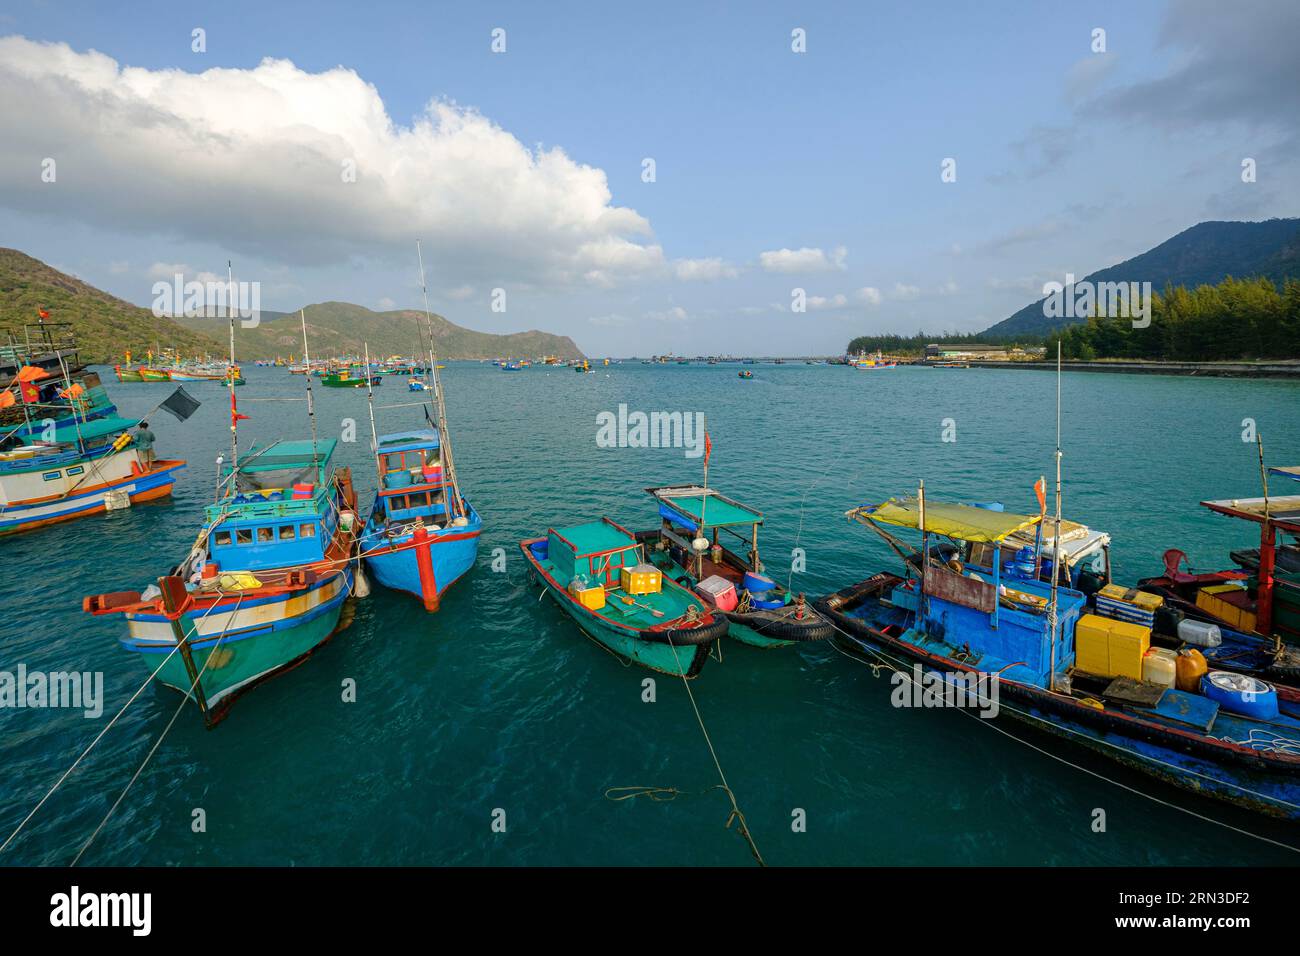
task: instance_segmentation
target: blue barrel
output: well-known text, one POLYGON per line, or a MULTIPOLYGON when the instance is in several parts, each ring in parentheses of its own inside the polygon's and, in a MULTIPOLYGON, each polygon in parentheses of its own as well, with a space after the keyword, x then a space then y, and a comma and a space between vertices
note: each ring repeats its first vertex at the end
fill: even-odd
POLYGON ((743 588, 753 594, 761 594, 773 590, 776 586, 773 580, 763 575, 753 572, 745 572, 742 583, 743 588))

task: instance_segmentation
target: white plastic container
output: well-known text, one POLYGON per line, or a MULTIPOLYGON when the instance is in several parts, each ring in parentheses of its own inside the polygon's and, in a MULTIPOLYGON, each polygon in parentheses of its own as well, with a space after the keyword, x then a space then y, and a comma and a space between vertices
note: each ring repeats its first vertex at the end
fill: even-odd
POLYGON ((1177 655, 1174 651, 1163 648, 1150 648, 1143 657, 1142 670, 1143 681, 1165 687, 1173 687, 1176 681, 1177 669, 1177 655))
POLYGON ((1217 625, 1193 619, 1184 619, 1179 624, 1177 629, 1179 638, 1187 643, 1203 647, 1219 647, 1223 641, 1220 629, 1217 625))

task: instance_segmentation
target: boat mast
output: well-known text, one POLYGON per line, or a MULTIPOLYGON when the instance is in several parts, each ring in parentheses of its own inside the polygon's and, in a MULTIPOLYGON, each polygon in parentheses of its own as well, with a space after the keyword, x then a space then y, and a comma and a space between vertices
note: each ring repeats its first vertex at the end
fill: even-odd
POLYGON ((231 260, 228 260, 227 306, 229 325, 229 363, 227 371, 227 378, 230 398, 231 420, 230 428, 231 436, 232 479, 238 470, 237 431, 237 409, 235 393, 234 369, 235 357, 235 331, 233 301, 234 296, 233 269, 231 260))
POLYGON ((372 456, 375 460, 378 477, 382 480, 382 475, 379 470, 377 434, 373 406, 373 390, 370 372, 370 363, 368 349, 368 341, 364 344, 365 366, 365 372, 368 400, 369 416, 372 435, 372 456))
POLYGON ((307 337, 307 328, 305 322, 305 309, 300 309, 300 315, 303 339, 304 359, 307 369, 305 376, 306 382, 306 397, 312 438, 313 470, 318 470, 317 431, 314 413, 314 404, 311 383, 311 371, 307 337))
POLYGON ((436 356, 433 349, 434 337, 422 259, 421 241, 417 239, 417 253, 428 337, 429 372, 434 394, 429 403, 435 413, 439 435, 439 442, 452 494, 448 506, 448 514, 461 511, 461 501, 458 482, 455 469, 450 437, 446 421, 445 404, 440 378, 437 374, 436 356))
POLYGON ((1048 615, 1048 622, 1050 635, 1049 690, 1056 691, 1056 657, 1058 614, 1058 584, 1060 576, 1061 549, 1060 545, 1062 498, 1061 407, 1061 344, 1058 338, 1057 347, 1056 418, 1056 443, 1055 456, 1056 474, 1052 572, 1052 577, 1048 615))

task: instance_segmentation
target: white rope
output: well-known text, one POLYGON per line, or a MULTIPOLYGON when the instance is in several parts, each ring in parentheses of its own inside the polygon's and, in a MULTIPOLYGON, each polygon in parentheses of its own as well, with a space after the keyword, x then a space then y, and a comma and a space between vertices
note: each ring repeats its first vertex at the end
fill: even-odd
MULTIPOLYGON (((201 680, 218 648, 224 640, 236 617, 245 595, 241 592, 219 637, 210 650, 202 668, 194 679, 188 692, 182 696, 180 703, 163 731, 150 749, 122 792, 73 860, 69 866, 75 867, 120 805, 165 738, 201 680)), ((181 646, 178 640, 177 649, 181 646)), ((195 634, 198 633, 196 623, 195 634)))

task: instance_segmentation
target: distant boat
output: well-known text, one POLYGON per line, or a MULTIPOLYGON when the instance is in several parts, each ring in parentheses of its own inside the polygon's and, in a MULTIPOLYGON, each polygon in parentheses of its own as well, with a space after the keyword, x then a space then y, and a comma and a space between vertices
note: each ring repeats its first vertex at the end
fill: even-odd
POLYGON ((368 378, 365 374, 355 375, 349 370, 343 370, 338 372, 324 375, 321 380, 323 386, 334 388, 361 388, 366 387, 368 383, 372 386, 382 385, 382 377, 373 373, 368 378))
POLYGON ((738 372, 738 377, 742 379, 751 379, 754 377, 754 373, 750 370, 747 369, 743 369, 738 372))

